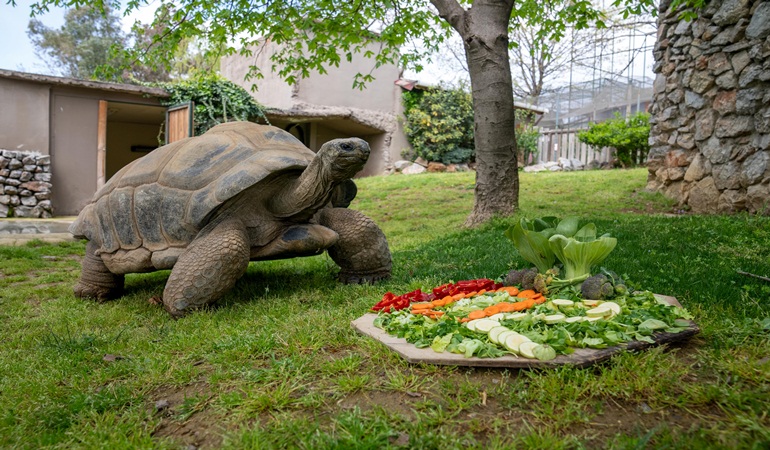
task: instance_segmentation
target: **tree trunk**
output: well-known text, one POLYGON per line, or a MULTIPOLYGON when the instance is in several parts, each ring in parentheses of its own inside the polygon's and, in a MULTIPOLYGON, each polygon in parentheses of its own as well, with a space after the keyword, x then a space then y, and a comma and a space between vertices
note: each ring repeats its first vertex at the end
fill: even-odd
POLYGON ((468 10, 464 10, 455 0, 431 0, 442 18, 448 22, 463 38, 471 81, 474 116, 474 140, 476 152, 476 172, 475 199, 472 214, 466 219, 465 226, 475 226, 495 216, 509 216, 517 210, 519 190, 512 80, 508 55, 508 25, 512 8, 512 1, 476 0, 468 10))

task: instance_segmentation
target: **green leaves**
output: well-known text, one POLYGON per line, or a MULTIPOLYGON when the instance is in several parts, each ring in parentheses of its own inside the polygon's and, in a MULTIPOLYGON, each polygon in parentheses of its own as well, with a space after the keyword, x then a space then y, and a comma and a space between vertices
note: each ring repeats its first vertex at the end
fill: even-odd
POLYGON ((193 101, 195 105, 195 117, 194 132, 198 136, 217 124, 238 120, 255 120, 260 117, 264 117, 264 108, 254 100, 249 93, 239 86, 214 74, 210 74, 179 82, 161 83, 155 84, 169 91, 170 97, 162 101, 165 105, 171 105, 193 101))
POLYGON ((574 217, 569 217, 560 221, 555 217, 545 217, 532 220, 523 218, 505 232, 505 236, 511 239, 522 257, 537 267, 539 272, 543 273, 552 268, 557 259, 564 265, 565 271, 564 279, 569 280, 590 275, 590 269, 605 260, 617 244, 617 240, 606 235, 597 238, 596 226, 592 222, 579 229, 579 220, 574 217))
POLYGON ((438 161, 445 164, 469 162, 474 156, 473 108, 470 94, 461 89, 436 89, 419 93, 408 92, 404 94, 405 112, 405 131, 414 151, 414 155, 404 155, 424 158, 429 161, 438 161))
POLYGON ((615 118, 600 123, 590 124, 588 130, 578 132, 578 139, 598 151, 605 147, 610 147, 616 149, 616 155, 620 164, 626 167, 641 164, 649 151, 649 144, 648 140, 650 129, 648 113, 638 113, 625 120, 617 114, 615 118))

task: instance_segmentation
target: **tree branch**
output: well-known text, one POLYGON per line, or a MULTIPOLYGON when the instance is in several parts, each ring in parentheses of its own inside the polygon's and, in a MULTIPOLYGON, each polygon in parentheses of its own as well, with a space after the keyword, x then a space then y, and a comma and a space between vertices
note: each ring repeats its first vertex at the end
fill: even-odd
POLYGON ((430 0, 431 4, 437 9, 440 17, 448 23, 464 38, 466 34, 466 28, 467 24, 466 15, 466 10, 455 0, 430 0))

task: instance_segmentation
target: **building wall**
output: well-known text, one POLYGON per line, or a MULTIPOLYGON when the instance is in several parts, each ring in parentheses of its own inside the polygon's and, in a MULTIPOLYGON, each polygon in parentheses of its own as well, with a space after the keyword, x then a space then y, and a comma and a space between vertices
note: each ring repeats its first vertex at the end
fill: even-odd
POLYGON ((89 202, 96 190, 97 184, 97 163, 96 156, 98 124, 98 99, 64 94, 54 94, 51 113, 52 131, 52 148, 51 154, 53 194, 52 202, 54 215, 76 215, 89 202))
POLYGON ((690 22, 679 20, 680 10, 670 10, 668 0, 664 0, 660 8, 658 39, 654 52, 656 77, 651 112, 651 149, 648 159, 648 188, 660 191, 698 213, 747 211, 770 214, 770 63, 770 2, 757 0, 713 0, 698 12, 698 18, 690 22))
POLYGON ((49 86, 37 84, 19 80, 0 78, 0 148, 22 151, 37 151, 44 155, 49 153, 49 86))
POLYGON ((295 102, 293 98, 295 87, 288 84, 277 74, 270 70, 273 64, 270 60, 270 56, 275 53, 274 43, 268 42, 261 48, 254 49, 251 56, 232 55, 223 57, 220 66, 222 76, 247 90, 260 103, 271 108, 286 109, 291 109, 295 102), (249 80, 245 79, 250 66, 263 67, 262 78, 249 80), (257 85, 258 89, 253 91, 252 87, 257 85))

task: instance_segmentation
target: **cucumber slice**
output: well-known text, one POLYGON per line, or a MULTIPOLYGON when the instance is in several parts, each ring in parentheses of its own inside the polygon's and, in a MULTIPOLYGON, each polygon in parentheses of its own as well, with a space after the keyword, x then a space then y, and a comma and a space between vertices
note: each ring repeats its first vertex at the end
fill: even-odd
POLYGON ((603 305, 586 311, 586 315, 589 317, 603 317, 611 313, 612 310, 608 307, 607 308, 603 305))
POLYGON ((535 359, 535 356, 533 352, 534 348, 540 345, 540 344, 533 342, 530 341, 521 343, 518 349, 519 352, 523 357, 531 359, 535 359))
POLYGON ((585 320, 583 316, 575 316, 573 317, 569 317, 565 319, 565 323, 573 323, 580 322, 584 320, 585 320))
POLYGON ((610 309, 614 315, 617 315, 621 313, 621 309, 620 305, 614 302, 609 301, 602 303, 601 307, 606 307, 610 309))
POLYGON ((522 320, 528 316, 530 314, 526 313, 521 312, 517 313, 514 313, 509 315, 507 318, 513 320, 517 321, 522 320))
POLYGON ((564 299, 556 299, 551 301, 554 306, 561 307, 570 307, 574 305, 574 302, 570 300, 564 299))
POLYGON ((501 345, 505 346, 504 345, 508 336, 514 334, 519 334, 514 331, 510 330, 507 330, 497 335, 498 344, 501 345))
POLYGON ((484 319, 479 319, 475 326, 477 332, 485 333, 489 333, 489 331, 493 328, 500 326, 500 322, 486 318, 484 319))
POLYGON ((497 313, 487 318, 498 322, 504 319, 506 315, 506 313, 497 313))
POLYGON ((595 300, 585 299, 581 302, 586 306, 591 307, 595 307, 601 305, 599 304, 604 303, 600 300, 595 300))
POLYGON ((490 341, 496 344, 500 344, 498 337, 500 334, 506 331, 510 331, 509 329, 503 326, 499 326, 490 330, 489 335, 489 337, 490 341))
POLYGON ((552 314, 554 315, 549 315, 544 318, 544 321, 548 324, 554 324, 559 323, 565 321, 566 317, 564 314, 552 314))
POLYGON ((479 320, 483 320, 481 319, 475 319, 477 320, 472 320, 468 322, 465 324, 468 329, 475 332, 476 330, 477 332, 476 326, 479 320))
POLYGON ((511 334, 507 335, 504 344, 505 347, 512 352, 517 354, 519 353, 519 349, 522 344, 526 342, 531 342, 531 340, 525 336, 518 333, 514 333, 516 334, 511 334))
POLYGON ((599 316, 595 317, 586 317, 586 321, 592 322, 596 321, 601 320, 605 317, 602 316, 599 316))

